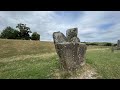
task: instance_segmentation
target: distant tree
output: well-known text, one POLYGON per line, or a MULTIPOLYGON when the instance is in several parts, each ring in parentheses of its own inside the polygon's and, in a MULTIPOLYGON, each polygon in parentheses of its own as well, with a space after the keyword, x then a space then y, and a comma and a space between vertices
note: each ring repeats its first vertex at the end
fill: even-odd
POLYGON ((14 38, 12 39, 21 39, 20 34, 21 33, 17 30, 15 30, 14 33, 14 38))
POLYGON ((33 32, 33 34, 31 36, 31 40, 40 40, 40 34, 36 33, 38 32, 33 32))
POLYGON ((113 44, 113 46, 117 46, 117 44, 113 44))
POLYGON ((16 28, 19 28, 20 32, 20 36, 22 40, 23 39, 29 40, 30 38, 30 37, 29 33, 33 33, 29 30, 31 29, 25 25, 27 24, 23 24, 21 23, 17 25, 16 28))
POLYGON ((105 43, 104 46, 112 46, 112 43, 105 43))
POLYGON ((90 45, 98 46, 98 43, 92 42, 85 42, 85 44, 89 46, 90 45))
POLYGON ((19 31, 16 30, 9 26, 10 27, 6 27, 1 33, 1 38, 12 39, 17 39, 19 36, 19 31))

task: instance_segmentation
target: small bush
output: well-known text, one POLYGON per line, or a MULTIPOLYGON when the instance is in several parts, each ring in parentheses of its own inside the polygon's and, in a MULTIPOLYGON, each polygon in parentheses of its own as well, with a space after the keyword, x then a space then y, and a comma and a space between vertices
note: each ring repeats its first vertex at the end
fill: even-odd
POLYGON ((117 46, 117 44, 113 44, 113 46, 117 46))
POLYGON ((7 27, 2 31, 0 36, 1 38, 10 39, 15 39, 19 38, 19 31, 16 30, 9 26, 10 27, 7 27))
POLYGON ((112 43, 105 43, 104 46, 112 46, 112 43))
POLYGON ((31 37, 31 40, 40 40, 40 34, 39 34, 36 32, 34 32, 31 37))
POLYGON ((98 43, 93 43, 95 42, 91 43, 86 43, 86 45, 94 45, 98 46, 98 43))

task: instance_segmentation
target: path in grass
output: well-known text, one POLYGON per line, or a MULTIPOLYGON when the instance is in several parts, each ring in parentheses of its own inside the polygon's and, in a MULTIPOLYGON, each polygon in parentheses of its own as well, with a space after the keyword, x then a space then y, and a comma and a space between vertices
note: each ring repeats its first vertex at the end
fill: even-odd
POLYGON ((78 70, 76 75, 69 78, 70 79, 95 79, 102 78, 96 71, 95 69, 88 64, 85 65, 78 70))

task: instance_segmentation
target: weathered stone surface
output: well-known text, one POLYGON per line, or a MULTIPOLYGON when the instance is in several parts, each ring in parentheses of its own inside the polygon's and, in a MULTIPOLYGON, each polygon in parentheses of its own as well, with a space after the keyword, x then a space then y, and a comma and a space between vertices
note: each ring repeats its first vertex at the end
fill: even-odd
POLYGON ((68 42, 70 43, 66 42, 68 43, 60 43, 56 44, 56 50, 60 59, 61 67, 66 70, 73 70, 77 69, 80 65, 80 64, 84 63, 86 50, 87 49, 86 45, 79 43, 74 43, 68 42))
POLYGON ((80 39, 78 37, 75 37, 71 38, 72 39, 68 42, 80 42, 80 39))
MULTIPOLYGON (((73 29, 68 29, 66 32, 66 37, 68 42, 69 42, 73 41, 71 39, 75 37, 77 38, 78 30, 77 28, 71 28, 73 29)), ((80 40, 79 39, 79 41, 80 41, 80 40)))
POLYGON ((118 40, 117 43, 117 47, 120 47, 120 40, 118 40))
POLYGON ((54 32, 53 35, 54 43, 62 43, 67 41, 65 35, 59 31, 60 32, 54 32))
POLYGON ((59 32, 54 32, 53 35, 54 42, 56 51, 59 57, 60 62, 61 64, 61 68, 67 70, 74 70, 76 69, 85 62, 85 55, 87 47, 85 44, 80 43, 80 40, 77 36, 78 31, 77 28, 71 28, 73 29, 68 29, 66 33, 66 37, 67 36, 66 38, 63 33, 59 32))

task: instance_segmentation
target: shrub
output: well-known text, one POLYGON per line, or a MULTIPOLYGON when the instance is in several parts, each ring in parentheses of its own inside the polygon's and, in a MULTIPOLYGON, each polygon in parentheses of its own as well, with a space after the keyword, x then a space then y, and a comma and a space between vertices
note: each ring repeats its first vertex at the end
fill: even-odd
POLYGON ((31 36, 31 40, 40 40, 40 34, 39 34, 36 32, 34 32, 31 36))
POLYGON ((105 43, 104 46, 112 46, 112 43, 105 43))
POLYGON ((1 33, 1 37, 0 35, 1 38, 11 39, 15 39, 19 38, 19 31, 16 30, 9 26, 10 27, 6 27, 1 33))

